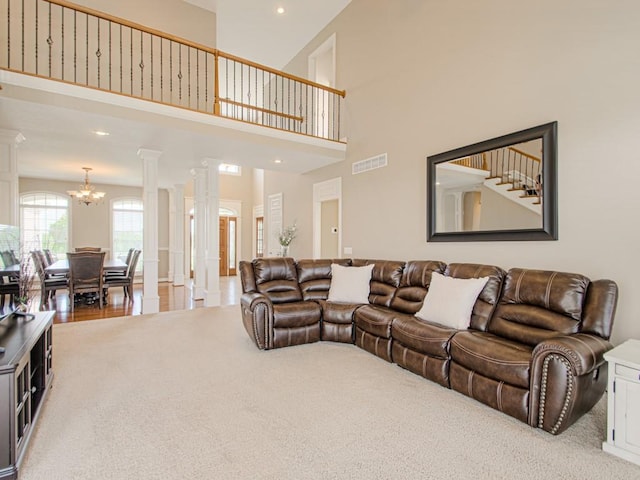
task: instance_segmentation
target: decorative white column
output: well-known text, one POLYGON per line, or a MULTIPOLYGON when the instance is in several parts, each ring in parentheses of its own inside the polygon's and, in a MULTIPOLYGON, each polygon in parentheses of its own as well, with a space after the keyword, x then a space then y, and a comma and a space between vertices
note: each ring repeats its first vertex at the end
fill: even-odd
POLYGON ((207 245, 206 254, 207 286, 205 298, 205 306, 219 306, 221 302, 221 297, 219 276, 220 262, 220 249, 219 206, 219 161, 212 159, 205 159, 202 163, 207 169, 207 245))
POLYGON ((20 132, 12 130, 0 129, 0 206, 0 224, 5 224, 18 226, 19 222, 19 181, 17 167, 17 146, 26 139, 20 132))
POLYGON ((184 259, 185 253, 184 244, 185 246, 184 237, 184 217, 185 213, 184 202, 184 185, 180 184, 176 184, 173 189, 174 211, 174 233, 172 234, 174 239, 173 251, 173 282, 174 286, 182 286, 185 282, 184 259))
POLYGON ((143 284, 142 313, 159 313, 158 276, 158 266, 159 262, 158 255, 158 160, 163 152, 142 148, 138 150, 138 156, 143 160, 143 203, 144 207, 143 216, 143 284))
POLYGON ((194 272, 194 276, 192 290, 192 299, 197 300, 205 299, 206 265, 206 208, 207 204, 206 193, 206 170, 203 168, 196 168, 191 171, 194 178, 194 272))

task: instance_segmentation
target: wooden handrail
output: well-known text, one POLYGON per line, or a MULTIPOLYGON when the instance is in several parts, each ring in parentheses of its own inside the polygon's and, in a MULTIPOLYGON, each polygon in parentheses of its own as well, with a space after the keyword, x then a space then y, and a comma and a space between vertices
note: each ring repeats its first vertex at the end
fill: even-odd
POLYGON ((338 95, 344 98, 347 93, 343 90, 338 90, 306 79, 259 64, 221 51, 218 51, 219 56, 256 68, 296 81, 306 84, 313 87, 319 88, 338 95))
POLYGON ((539 162, 541 162, 541 159, 527 153, 523 151, 513 147, 509 147, 508 146, 509 150, 513 151, 530 159, 539 162))
POLYGON ((339 90, 290 74, 223 52, 217 49, 170 34, 112 15, 73 3, 63 0, 45 0, 49 3, 54 4, 122 25, 179 43, 207 52, 215 56, 219 56, 290 79, 317 88, 339 95, 344 98, 347 93, 343 90, 339 90))
POLYGON ((44 0, 49 3, 54 4, 100 18, 157 36, 179 43, 214 54, 215 48, 207 46, 164 32, 115 16, 89 8, 63 0, 44 0))
POLYGON ((304 118, 300 116, 296 116, 259 107, 250 105, 245 103, 235 101, 228 99, 220 98, 219 101, 221 103, 226 103, 232 105, 257 111, 264 113, 271 114, 279 116, 296 121, 303 122, 304 118))

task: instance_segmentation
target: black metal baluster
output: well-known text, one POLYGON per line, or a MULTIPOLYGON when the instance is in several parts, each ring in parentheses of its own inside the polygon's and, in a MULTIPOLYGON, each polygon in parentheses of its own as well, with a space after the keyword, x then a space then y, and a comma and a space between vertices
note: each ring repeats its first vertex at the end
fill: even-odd
POLYGON ((123 45, 122 24, 120 24, 119 27, 119 73, 120 93, 123 93, 123 45))
POLYGON ((133 95, 133 29, 129 27, 130 33, 130 94, 133 95))
POLYGON ((209 110, 208 109, 208 85, 209 87, 208 80, 208 63, 209 53, 205 51, 205 111, 209 110))
POLYGON ((39 14, 38 1, 36 0, 35 11, 35 17, 36 21, 35 30, 35 72, 37 76, 39 69, 38 55, 39 53, 38 36, 39 38, 38 32, 39 34, 39 14))
POLYGON ((97 61, 97 84, 98 88, 100 88, 101 66, 100 33, 100 18, 96 16, 97 24, 97 45, 98 45, 95 55, 96 53, 97 61))
POLYGON ((73 10, 74 18, 74 57, 73 64, 74 78, 74 83, 77 83, 77 11, 73 10))
POLYGON ((164 39, 160 37, 160 89, 161 97, 159 101, 164 102, 164 94, 163 90, 164 86, 163 77, 163 68, 164 64, 163 57, 163 49, 164 39))
POLYGON ((63 81, 65 77, 65 65, 64 58, 65 40, 64 42, 65 36, 65 26, 64 22, 65 16, 65 8, 64 5, 61 9, 61 71, 62 69, 61 77, 63 81))
POLYGON ((170 55, 169 62, 169 70, 170 92, 170 102, 174 101, 173 100, 172 94, 173 90, 173 42, 174 41, 170 40, 169 47, 169 57, 170 55))
POLYGON ((140 31, 140 61, 139 65, 141 78, 140 80, 140 84, 141 88, 140 95, 141 98, 144 98, 144 62, 143 35, 143 31, 140 31))
POLYGON ((85 14, 85 84, 88 85, 89 83, 89 72, 88 74, 89 66, 89 54, 88 56, 89 48, 89 16, 85 14))
POLYGON ((197 48, 196 51, 196 104, 196 110, 200 110, 200 81, 199 64, 200 52, 197 48))
POLYGON ((112 23, 110 19, 108 22, 109 31, 108 42, 108 66, 109 86, 109 91, 113 91, 112 86, 112 23))
POLYGON ((153 45, 154 35, 150 33, 150 64, 151 68, 150 73, 150 81, 151 97, 152 101, 154 97, 153 83, 154 75, 154 67, 153 69, 154 64, 153 45))
POLYGON ((178 73, 179 85, 179 100, 181 104, 182 102, 182 71, 181 73, 182 65, 182 52, 181 54, 182 44, 178 42, 179 50, 179 65, 180 69, 178 73))
POLYGON ((188 76, 187 74, 188 90, 188 98, 187 105, 190 109, 191 107, 191 55, 192 57, 191 52, 192 51, 191 47, 187 47, 187 56, 188 54, 187 62, 188 76))

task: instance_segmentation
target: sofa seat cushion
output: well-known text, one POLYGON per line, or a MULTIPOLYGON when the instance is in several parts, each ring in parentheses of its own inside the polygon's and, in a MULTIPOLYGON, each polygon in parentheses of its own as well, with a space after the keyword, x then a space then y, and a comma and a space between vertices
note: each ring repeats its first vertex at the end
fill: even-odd
POLYGON ((320 322, 321 314, 320 306, 313 301, 303 302, 293 302, 273 305, 274 318, 273 323, 274 328, 288 328, 308 326, 320 322))
POLYGON ((387 308, 374 305, 364 305, 357 309, 354 316, 355 324, 363 331, 378 337, 389 339, 391 338, 391 326, 394 319, 399 314, 387 308))
POLYGON ((456 333, 450 341, 450 354, 453 361, 471 370, 479 373, 486 377, 520 387, 528 389, 530 384, 530 365, 532 350, 530 346, 496 336, 490 333, 469 330, 456 333))
POLYGON ((321 300, 318 301, 321 308, 322 314, 322 321, 327 323, 342 324, 352 324, 354 312, 363 305, 359 304, 353 304, 337 303, 321 300))
POLYGON ((417 352, 441 359, 449 359, 448 349, 450 339, 458 330, 447 327, 420 319, 412 315, 398 315, 393 322, 391 329, 392 338, 407 347, 417 352))

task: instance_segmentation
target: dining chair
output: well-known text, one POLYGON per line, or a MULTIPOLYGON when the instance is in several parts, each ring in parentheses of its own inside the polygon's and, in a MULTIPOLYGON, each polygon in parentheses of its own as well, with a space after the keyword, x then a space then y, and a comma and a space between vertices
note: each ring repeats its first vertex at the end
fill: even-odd
POLYGON ((75 252, 101 252, 101 247, 75 247, 75 252))
POLYGON ((125 275, 109 275, 105 276, 105 289, 112 287, 123 286, 124 296, 129 298, 131 302, 133 299, 133 285, 136 268, 141 251, 142 250, 134 250, 131 260, 127 268, 125 275))
POLYGON ((0 276, 0 310, 3 310, 5 305, 6 300, 5 297, 9 296, 9 303, 14 305, 16 297, 19 295, 19 285, 18 280, 14 278, 9 276, 0 276))
POLYGON ((20 262, 15 260, 15 255, 12 251, 8 250, 0 252, 0 256, 2 259, 4 266, 7 267, 15 264, 20 262))
POLYGON ((87 251, 83 252, 67 253, 69 268, 69 291, 71 312, 74 312, 75 295, 85 293, 97 293, 99 308, 102 309, 104 295, 103 291, 104 279, 104 262, 105 252, 92 252, 87 251))
POLYGON ((55 258, 50 249, 44 249, 43 251, 47 262, 47 266, 48 266, 55 262, 55 258))
POLYGON ((42 310, 48 304, 50 298, 55 301, 56 290, 63 289, 68 288, 68 281, 66 276, 52 276, 47 274, 45 270, 46 266, 44 253, 40 251, 32 251, 31 255, 34 266, 40 282, 40 288, 41 292, 40 299, 40 309, 42 310))

